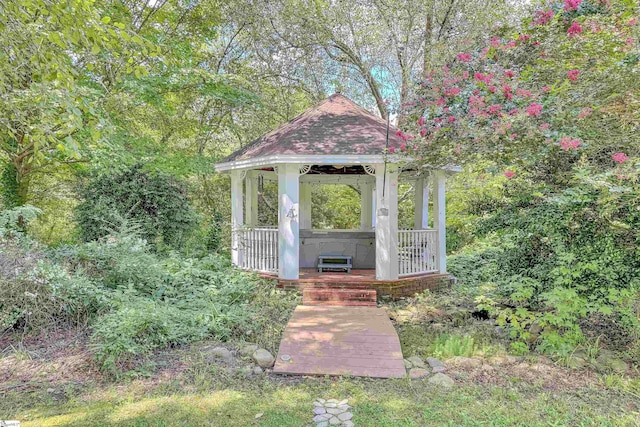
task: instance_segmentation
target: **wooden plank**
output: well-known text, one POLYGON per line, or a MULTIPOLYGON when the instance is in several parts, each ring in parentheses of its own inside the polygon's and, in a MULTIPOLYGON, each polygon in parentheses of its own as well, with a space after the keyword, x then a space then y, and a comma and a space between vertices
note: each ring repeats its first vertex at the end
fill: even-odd
POLYGON ((348 307, 298 306, 284 333, 274 368, 274 373, 317 375, 346 375, 391 378, 403 377, 405 372, 399 339, 387 315, 383 310, 372 307, 348 307))

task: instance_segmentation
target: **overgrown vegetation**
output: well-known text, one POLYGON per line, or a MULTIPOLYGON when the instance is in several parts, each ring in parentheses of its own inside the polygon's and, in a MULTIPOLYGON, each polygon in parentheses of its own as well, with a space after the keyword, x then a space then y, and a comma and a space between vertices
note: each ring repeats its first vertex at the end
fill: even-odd
MULTIPOLYGON (((267 336, 274 316, 288 316, 295 302, 295 295, 285 295, 257 278, 232 268, 228 258, 214 254, 191 259, 174 252, 163 255, 156 252, 134 229, 121 228, 119 232, 91 242, 50 248, 33 243, 18 234, 3 239, 1 259, 3 268, 0 290, 0 329, 6 333, 37 333, 43 330, 87 325, 91 328, 94 352, 100 365, 109 372, 118 373, 135 367, 156 349, 176 346, 210 337, 221 340, 250 338, 264 328, 267 336), (269 305, 265 305, 265 293, 278 293, 271 297, 269 305)), ((17 215, 14 210, 3 213, 3 218, 26 218, 26 214, 17 215)), ((275 339, 264 338, 262 343, 273 349, 275 339)), ((275 330, 277 338, 282 331, 275 330)))

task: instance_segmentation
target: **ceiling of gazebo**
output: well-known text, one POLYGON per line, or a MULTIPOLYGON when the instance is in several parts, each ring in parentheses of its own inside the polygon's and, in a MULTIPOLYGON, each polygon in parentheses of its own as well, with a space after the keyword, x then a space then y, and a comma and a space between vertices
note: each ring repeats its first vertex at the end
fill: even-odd
MULTIPOLYGON (((386 146, 387 124, 385 120, 369 112, 341 94, 336 93, 278 128, 266 134, 221 161, 225 163, 273 156, 292 155, 334 156, 357 155, 367 156, 374 155, 382 155, 386 146)), ((398 149, 404 143, 403 139, 396 135, 397 129, 391 125, 389 132, 389 146, 398 149)))

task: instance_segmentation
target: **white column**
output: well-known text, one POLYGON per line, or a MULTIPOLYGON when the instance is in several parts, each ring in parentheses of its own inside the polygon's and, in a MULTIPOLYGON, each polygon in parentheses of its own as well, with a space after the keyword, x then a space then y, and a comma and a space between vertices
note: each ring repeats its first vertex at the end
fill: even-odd
POLYGON ((278 267, 279 277, 285 279, 299 279, 299 217, 300 213, 299 198, 299 165, 293 164, 280 164, 278 168, 279 219, 279 265, 278 267))
POLYGON ((373 207, 373 183, 364 183, 360 185, 361 201, 361 207, 360 230, 370 230, 372 227, 373 207))
POLYGON ((398 257, 398 167, 394 164, 387 164, 386 169, 386 180, 384 175, 385 167, 384 163, 375 165, 376 173, 376 227, 375 231, 376 239, 376 280, 394 280, 398 278, 399 270, 398 257))
POLYGON ((240 242, 238 230, 243 227, 243 190, 242 171, 235 170, 230 172, 231 178, 231 210, 232 216, 231 220, 232 230, 232 263, 239 267, 243 267, 242 251, 240 246, 240 242))
POLYGON ((376 188, 375 185, 372 189, 372 211, 371 215, 372 227, 375 228, 376 226, 376 217, 377 213, 376 206, 376 188))
POLYGON ((245 179, 245 198, 246 220, 247 225, 254 227, 258 225, 258 202, 257 185, 256 178, 249 172, 245 179))
POLYGON ((308 183, 300 183, 300 218, 299 222, 300 226, 300 229, 312 229, 311 207, 311 203, 312 185, 308 183))
POLYGON ((428 225, 429 211, 428 207, 429 201, 429 180, 423 177, 419 177, 416 181, 414 190, 415 192, 415 198, 414 229, 427 229, 428 225))
POLYGON ((437 236, 437 250, 436 263, 439 273, 446 273, 446 216, 445 175, 443 171, 439 171, 433 174, 433 184, 434 196, 433 200, 434 206, 434 226, 437 236))

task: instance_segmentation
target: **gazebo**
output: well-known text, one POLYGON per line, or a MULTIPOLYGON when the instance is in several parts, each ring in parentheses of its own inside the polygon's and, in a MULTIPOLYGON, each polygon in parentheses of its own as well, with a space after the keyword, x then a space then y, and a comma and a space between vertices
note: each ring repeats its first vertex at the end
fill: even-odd
POLYGON ((228 173, 231 178, 232 238, 232 260, 237 267, 270 275, 287 285, 326 280, 340 281, 334 275, 316 272, 320 255, 343 255, 352 258, 353 271, 340 280, 365 282, 372 284, 415 281, 421 278, 441 278, 446 276, 445 183, 448 174, 456 172, 455 168, 434 168, 418 167, 406 156, 397 154, 405 142, 385 120, 369 112, 337 92, 288 122, 232 154, 216 165, 216 171, 228 173), (361 216, 359 230, 313 230, 311 224, 312 185, 346 184, 358 189, 361 195, 361 216), (278 224, 258 224, 258 184, 266 181, 278 182, 278 224), (398 214, 398 186, 401 181, 413 182, 415 210, 412 229, 399 229, 398 214))

